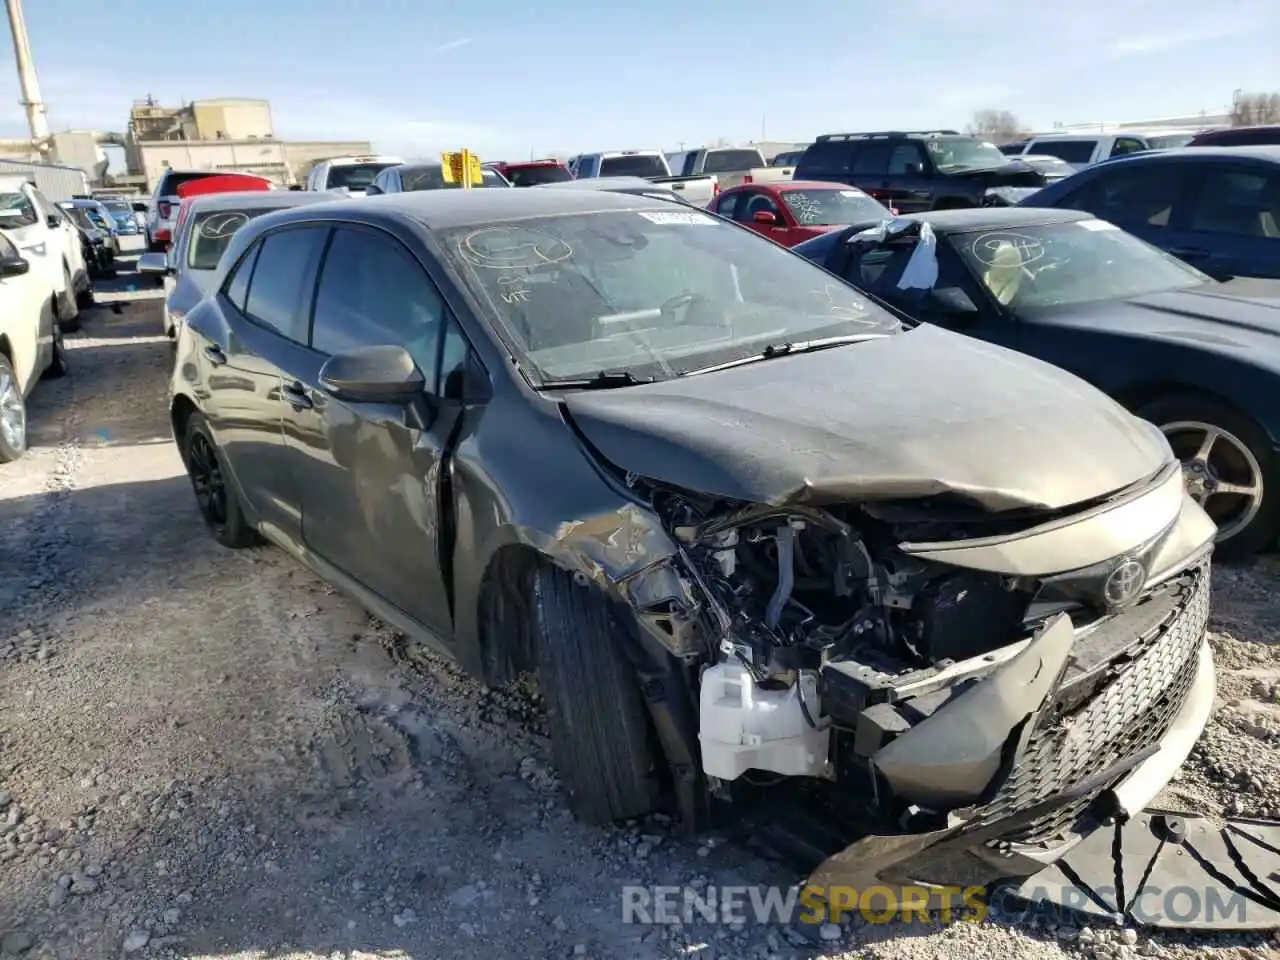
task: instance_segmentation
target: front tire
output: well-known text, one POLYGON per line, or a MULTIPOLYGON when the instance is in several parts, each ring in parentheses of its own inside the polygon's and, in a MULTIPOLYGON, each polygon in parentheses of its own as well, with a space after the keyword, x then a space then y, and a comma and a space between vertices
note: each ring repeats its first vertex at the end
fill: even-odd
POLYGON ((27 451, 27 414, 24 396, 19 386, 11 363, 6 355, 0 353, 0 463, 7 463, 18 459, 27 451))
POLYGON ((1227 560, 1244 560, 1271 545, 1280 529, 1280 480, 1268 436, 1252 419, 1230 406, 1213 398, 1186 394, 1160 398, 1137 409, 1137 415, 1161 427, 1182 464, 1188 491, 1219 526, 1215 555, 1227 560))
POLYGON ((542 567, 534 577, 532 612, 538 656, 539 681, 545 704, 555 760, 571 811, 581 820, 601 825, 646 814, 658 805, 660 794, 659 766, 646 707, 634 671, 620 649, 622 629, 607 598, 592 587, 574 583, 570 575, 556 568, 542 567))
POLYGON ((228 480, 225 462, 203 416, 199 412, 191 414, 183 434, 181 448, 201 516, 219 544, 232 549, 240 549, 259 543, 259 535, 248 524, 238 497, 228 480))

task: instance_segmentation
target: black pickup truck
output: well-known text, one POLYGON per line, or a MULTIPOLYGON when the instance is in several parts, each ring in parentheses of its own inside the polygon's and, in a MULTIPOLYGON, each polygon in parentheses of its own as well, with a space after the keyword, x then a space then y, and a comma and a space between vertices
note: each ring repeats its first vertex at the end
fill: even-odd
POLYGON ((793 171, 796 180, 819 180, 846 183, 858 187, 901 213, 1005 204, 1004 195, 1013 192, 1022 193, 1042 187, 1046 182, 1044 174, 1020 160, 1012 160, 987 141, 948 130, 824 134, 808 147, 793 171))

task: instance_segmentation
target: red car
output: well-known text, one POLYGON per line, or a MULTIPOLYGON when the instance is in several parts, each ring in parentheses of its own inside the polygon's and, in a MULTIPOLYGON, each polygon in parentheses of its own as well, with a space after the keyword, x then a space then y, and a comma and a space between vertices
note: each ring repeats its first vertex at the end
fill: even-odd
POLYGON ((784 246, 790 247, 834 229, 854 223, 874 222, 894 216, 894 211, 857 188, 828 182, 794 180, 768 184, 743 184, 722 192, 707 208, 724 217, 734 220, 784 246))
POLYGON ((494 162, 487 165, 501 174, 515 187, 522 187, 567 181, 574 178, 565 165, 554 159, 545 159, 522 162, 494 162))

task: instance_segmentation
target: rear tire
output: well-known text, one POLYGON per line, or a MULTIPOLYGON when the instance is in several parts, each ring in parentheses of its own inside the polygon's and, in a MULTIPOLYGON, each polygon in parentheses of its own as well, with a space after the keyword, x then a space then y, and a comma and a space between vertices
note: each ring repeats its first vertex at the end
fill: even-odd
POLYGON ((1237 529, 1232 529, 1233 517, 1247 516, 1245 497, 1228 494, 1210 495, 1203 505, 1221 528, 1214 555, 1225 560, 1244 560, 1271 545, 1280 529, 1280 474, 1266 434, 1252 419, 1229 405, 1213 398, 1180 393, 1156 399, 1135 410, 1137 415, 1157 425, 1165 432, 1184 466, 1190 490, 1204 474, 1188 471, 1197 442, 1195 424, 1216 429, 1222 435, 1208 457, 1208 486, 1223 482, 1247 486, 1256 481, 1262 499, 1252 516, 1237 529), (1252 482, 1244 474, 1256 472, 1252 482))
POLYGON ((646 814, 658 805, 661 788, 658 760, 645 703, 634 672, 620 648, 621 627, 608 600, 593 587, 575 584, 567 572, 546 566, 538 571, 533 584, 532 616, 538 656, 540 686, 546 709, 555 760, 572 813, 583 821, 601 825, 646 814))
POLYGON ((55 323, 53 337, 53 356, 49 365, 44 372, 43 378, 50 380, 59 379, 65 376, 69 372, 69 368, 66 357, 65 347, 62 329, 55 323))
POLYGON ((232 549, 240 549, 260 543, 260 536, 246 521, 242 506, 232 485, 229 481, 225 461, 202 414, 194 411, 187 420, 180 447, 202 518, 219 544, 232 549))
POLYGON ((80 310, 72 283, 72 279, 69 268, 64 265, 64 277, 65 287, 63 293, 56 298, 57 308, 57 323, 64 332, 77 332, 81 327, 80 310))

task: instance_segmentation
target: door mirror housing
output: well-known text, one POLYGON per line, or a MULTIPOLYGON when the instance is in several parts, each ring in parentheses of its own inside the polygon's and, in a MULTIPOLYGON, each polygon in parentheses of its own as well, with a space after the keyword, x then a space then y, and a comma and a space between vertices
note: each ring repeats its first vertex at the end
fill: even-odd
POLYGON ((56 229, 60 227, 62 223, 62 218, 56 214, 49 214, 46 219, 47 226, 51 229, 56 229))
POLYGON ((30 262, 26 259, 19 256, 7 257, 0 259, 0 277, 13 277, 23 275, 28 273, 30 269, 30 262))
POLYGON ((319 373, 320 385, 336 399, 352 402, 402 404, 408 404, 421 397, 425 388, 425 377, 408 351, 396 344, 361 348, 335 355, 325 362, 319 373))
POLYGON ((904 174, 908 176, 921 176, 923 173, 923 165, 918 162, 909 162, 904 165, 904 174))
POLYGON ((931 291, 927 300, 928 307, 937 312, 951 317, 974 316, 980 312, 977 306, 969 295, 961 287, 942 287, 931 291))
POLYGON ((773 211, 761 210, 755 212, 753 216, 754 222, 761 224, 772 225, 778 225, 778 220, 777 216, 773 211))

